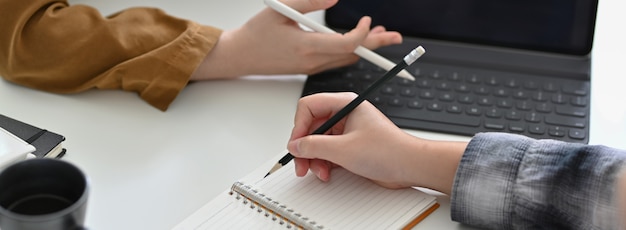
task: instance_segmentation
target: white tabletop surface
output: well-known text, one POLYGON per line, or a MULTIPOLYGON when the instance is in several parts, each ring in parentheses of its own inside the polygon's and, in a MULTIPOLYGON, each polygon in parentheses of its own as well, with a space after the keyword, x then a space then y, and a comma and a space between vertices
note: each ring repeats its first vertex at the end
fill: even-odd
MULTIPOLYGON (((88 229, 170 229, 241 177, 251 171, 258 165, 284 150, 291 130, 294 111, 305 77, 304 76, 248 77, 236 80, 193 83, 186 88, 166 112, 161 112, 141 100, 135 93, 93 90, 73 95, 60 95, 33 90, 0 80, 0 113, 63 134, 67 139, 64 144, 68 151, 65 159, 74 163, 84 170, 90 179, 91 191, 86 222, 88 229)), ((600 144, 626 149, 626 110, 618 92, 624 92, 623 83, 624 65, 622 52, 626 51, 626 35, 619 28, 626 19, 622 12, 626 4, 621 1, 602 1, 599 7, 592 67, 592 103, 590 144, 600 144)), ((236 28, 265 6, 260 0, 214 0, 210 1, 128 0, 75 0, 69 2, 89 4, 97 8, 105 15, 133 6, 152 6, 161 8, 170 14, 227 29, 236 28)), ((419 229, 452 229, 465 227, 449 220, 449 201, 443 196, 439 198, 443 206, 418 226, 419 229)), ((468 139, 463 137, 408 130, 412 134, 427 138, 442 139, 468 139)), ((320 14, 313 14, 314 18, 321 20, 320 14)))

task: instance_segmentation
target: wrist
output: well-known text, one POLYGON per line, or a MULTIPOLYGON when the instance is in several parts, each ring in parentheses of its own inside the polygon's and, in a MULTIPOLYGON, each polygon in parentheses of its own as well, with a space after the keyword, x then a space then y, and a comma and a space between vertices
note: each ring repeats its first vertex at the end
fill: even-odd
POLYGON ((450 194, 458 165, 468 143, 461 142, 445 141, 425 140, 414 136, 412 142, 412 155, 410 164, 413 165, 408 171, 410 174, 410 183, 414 186, 423 187, 439 191, 448 194, 450 194))
POLYGON ((224 31, 213 48, 204 58, 191 76, 190 80, 202 80, 225 79, 247 75, 245 65, 239 65, 241 57, 241 53, 237 50, 240 48, 236 45, 235 36, 236 30, 232 30, 228 31, 224 31))

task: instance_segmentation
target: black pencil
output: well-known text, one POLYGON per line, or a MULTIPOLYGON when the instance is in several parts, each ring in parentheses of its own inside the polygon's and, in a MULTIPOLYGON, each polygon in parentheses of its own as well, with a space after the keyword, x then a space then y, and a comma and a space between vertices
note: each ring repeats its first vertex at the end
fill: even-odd
MULTIPOLYGON (((367 96, 382 86, 387 81, 397 75, 401 71, 410 65, 426 52, 420 45, 405 56, 401 62, 400 62, 367 88, 353 100, 324 123, 311 134, 322 134, 326 132, 358 106, 358 105, 364 101, 367 96)), ((290 162, 295 157, 290 153, 288 153, 277 162, 265 176, 266 177, 290 162)))

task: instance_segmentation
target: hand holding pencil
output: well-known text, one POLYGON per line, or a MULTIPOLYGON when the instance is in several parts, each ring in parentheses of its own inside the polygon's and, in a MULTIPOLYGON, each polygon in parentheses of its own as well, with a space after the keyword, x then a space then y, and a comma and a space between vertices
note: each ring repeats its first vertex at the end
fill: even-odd
MULTIPOLYGON (((403 58, 404 59, 366 89, 347 105, 335 114, 312 133, 313 134, 324 134, 338 122, 346 116, 361 103, 362 103, 369 94, 378 89, 386 82, 398 74, 402 70, 403 70, 414 62, 426 52, 423 47, 419 46, 413 50, 403 58)), ((291 161, 295 157, 290 153, 288 153, 283 157, 279 161, 265 176, 266 177, 291 161)))

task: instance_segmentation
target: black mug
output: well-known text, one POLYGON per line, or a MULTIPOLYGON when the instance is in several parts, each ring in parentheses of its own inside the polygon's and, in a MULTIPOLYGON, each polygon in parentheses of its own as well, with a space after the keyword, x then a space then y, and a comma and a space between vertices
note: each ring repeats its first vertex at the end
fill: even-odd
POLYGON ((65 161, 56 159, 37 158, 25 160, 11 165, 0 172, 0 230, 18 230, 61 230, 84 229, 84 224, 89 190, 87 178, 79 168, 65 161))

